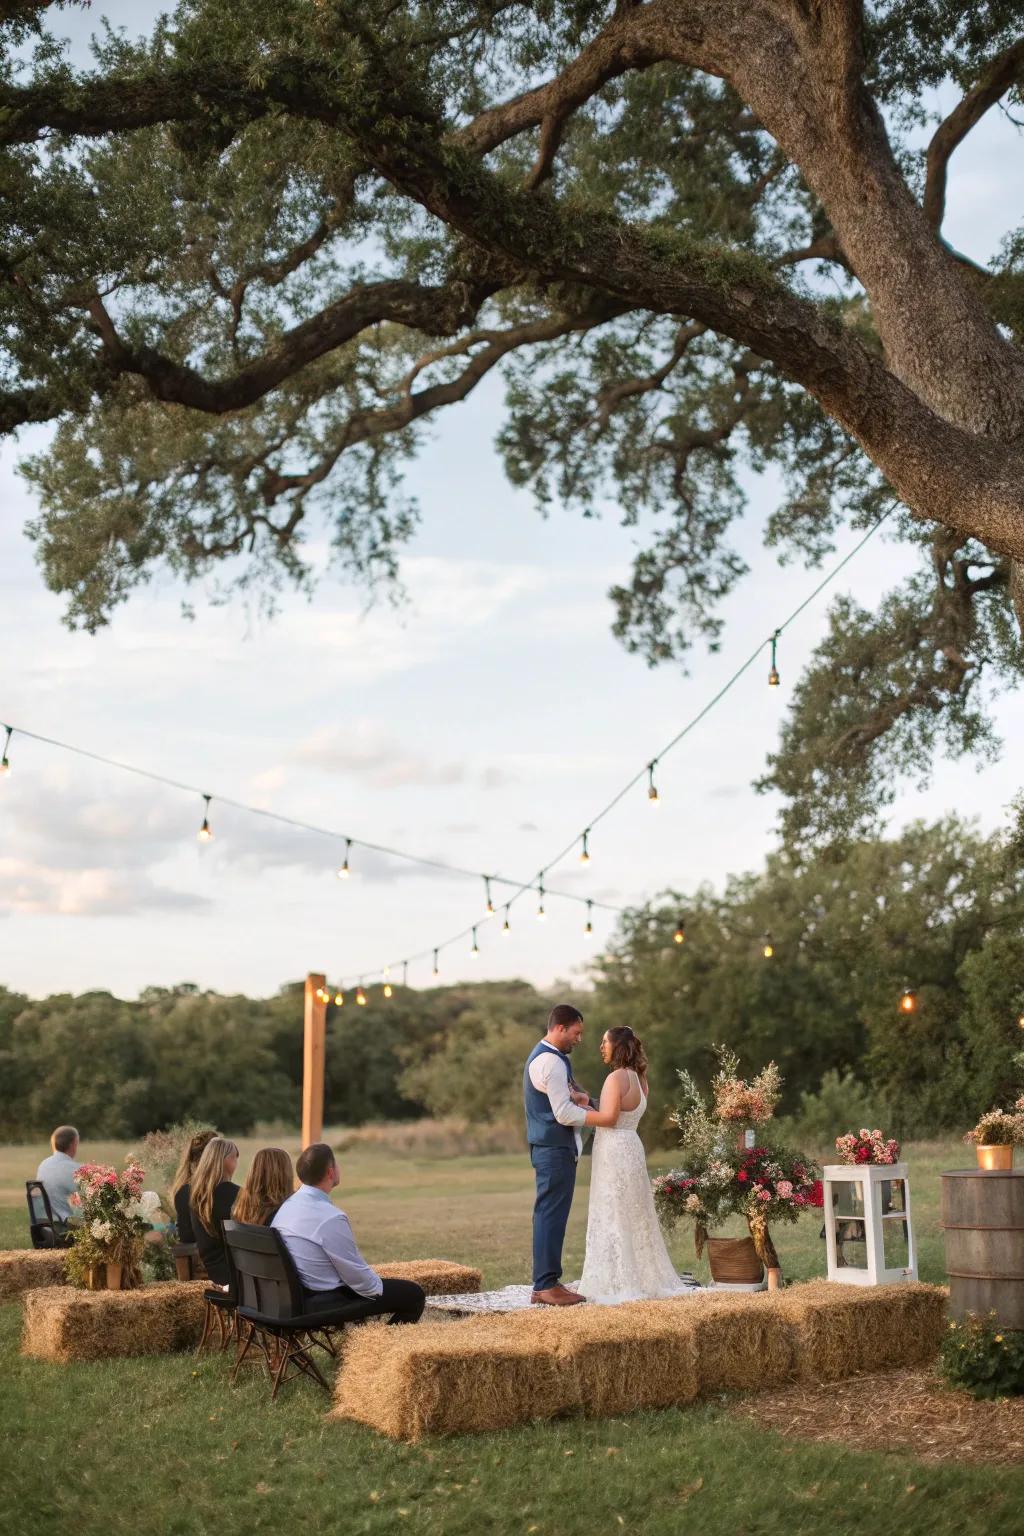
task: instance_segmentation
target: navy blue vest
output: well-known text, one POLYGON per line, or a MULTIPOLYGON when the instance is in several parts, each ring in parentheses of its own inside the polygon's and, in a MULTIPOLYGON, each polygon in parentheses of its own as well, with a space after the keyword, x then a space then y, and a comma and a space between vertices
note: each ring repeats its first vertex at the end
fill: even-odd
POLYGON ((524 1071, 524 1101, 528 1141, 531 1146, 564 1147, 575 1152, 576 1146, 574 1127, 561 1125, 554 1117, 548 1095, 536 1089, 531 1081, 529 1073, 530 1064, 541 1054, 550 1053, 564 1063, 568 1074, 570 1069, 568 1059, 564 1054, 541 1040, 528 1057, 524 1071))

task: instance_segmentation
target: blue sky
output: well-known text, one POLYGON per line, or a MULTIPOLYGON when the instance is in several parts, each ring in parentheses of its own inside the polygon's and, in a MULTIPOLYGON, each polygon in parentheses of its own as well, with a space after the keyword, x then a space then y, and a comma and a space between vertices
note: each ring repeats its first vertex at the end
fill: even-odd
MULTIPOLYGON (((694 654, 691 677, 629 657, 611 636, 607 587, 626 576, 639 532, 619 527, 614 507, 595 522, 557 511, 546 521, 506 483, 492 443, 502 416, 497 378, 440 418, 408 481, 422 508, 422 525, 402 564, 409 603, 366 610, 365 595, 327 574, 311 600, 287 594, 274 621, 162 581, 143 590, 98 637, 67 632, 60 602, 44 588, 22 529, 34 502, 14 470, 18 457, 46 446, 45 429, 0 445, 0 718, 304 820, 473 867, 529 879, 679 727, 814 585, 819 573, 777 563, 759 544, 776 486, 756 480, 738 544, 752 571, 728 604, 721 654, 694 654), (192 623, 179 616, 186 595, 197 610, 192 623)), ((0 787, 0 981, 33 994, 101 987, 129 996, 145 985, 185 981, 260 994, 316 968, 336 977, 370 971, 447 938, 483 912, 477 886, 356 855, 350 882, 335 879, 341 845, 258 822, 213 804, 215 842, 199 848, 200 800, 145 784, 16 737, 10 778, 0 787)), ((775 740, 788 689, 822 631, 828 592, 786 634, 779 658, 783 687, 768 690, 764 658, 659 771, 660 807, 652 811, 639 787, 595 833, 588 870, 572 858, 549 876, 549 885, 625 905, 670 886, 686 890, 757 865, 773 843, 777 803, 750 788, 775 740)), ((590 954, 580 907, 551 898, 543 926, 525 901, 515 909, 510 940, 481 925, 478 961, 463 943, 442 958, 442 979, 520 975, 540 983, 582 975, 590 954)), ((953 158, 947 235, 979 259, 997 247, 1006 207, 1020 207, 1024 178, 1016 135, 996 112, 953 158)), ((1012 695, 996 706, 1006 750, 995 766, 941 763, 928 790, 907 785, 892 813, 895 824, 956 808, 995 828, 1018 785, 1024 702, 1012 695)), ((876 536, 834 587, 870 604, 906 569, 900 550, 876 536)), ((60 20, 78 39, 104 14, 142 26, 149 7, 104 5, 60 20)), ((430 962, 411 968, 410 982, 429 983, 430 962)), ((612 920, 595 915, 596 944, 612 920)))

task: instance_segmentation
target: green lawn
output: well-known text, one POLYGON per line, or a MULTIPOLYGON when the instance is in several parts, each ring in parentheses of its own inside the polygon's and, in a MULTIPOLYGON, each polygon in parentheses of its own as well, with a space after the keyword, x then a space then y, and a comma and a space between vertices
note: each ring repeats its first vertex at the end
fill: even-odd
MULTIPOLYGON (((492 1536, 588 1536, 592 1532, 779 1534, 798 1532, 968 1532, 1024 1528, 1024 1470, 910 1463, 904 1455, 863 1454, 785 1439, 729 1414, 726 1402, 611 1421, 570 1420, 497 1434, 407 1447, 393 1445, 356 1426, 325 1421, 323 1395, 298 1382, 272 1407, 264 1381, 254 1371, 232 1391, 223 1360, 174 1357, 63 1367, 22 1360, 17 1352, 20 1307, 0 1307, 0 1421, 7 1471, 0 1483, 0 1530, 30 1536, 64 1519, 77 1536, 134 1536, 141 1527, 188 1536, 234 1536, 250 1530, 352 1533, 404 1530, 438 1536, 487 1531, 492 1536)), ((431 1162, 392 1159, 379 1152, 354 1154, 346 1163, 342 1198, 367 1252, 378 1259, 439 1256, 480 1264, 489 1286, 527 1278, 531 1176, 524 1158, 500 1157, 431 1162)), ((937 1174, 964 1162, 963 1148, 937 1144, 908 1149, 923 1279, 942 1279, 937 1174)), ((39 1149, 0 1149, 0 1241, 9 1247, 24 1243, 24 1216, 16 1201, 20 1179, 33 1172, 39 1149)), ((823 1272, 823 1249, 816 1220, 776 1233, 784 1270, 793 1279, 823 1272)), ((570 1230, 567 1269, 579 1272, 586 1202, 583 1187, 570 1230)), ((680 1234, 673 1246, 677 1263, 692 1266, 691 1241, 680 1234)), ((89 1156, 111 1156, 122 1149, 90 1147, 89 1156)))

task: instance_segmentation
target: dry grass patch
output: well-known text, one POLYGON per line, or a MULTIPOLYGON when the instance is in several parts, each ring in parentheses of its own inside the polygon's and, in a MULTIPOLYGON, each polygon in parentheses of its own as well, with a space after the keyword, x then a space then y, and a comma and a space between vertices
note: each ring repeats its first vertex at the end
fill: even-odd
POLYGON ((932 1366, 914 1366, 822 1385, 797 1384, 735 1404, 733 1412, 790 1437, 822 1442, 841 1442, 844 1446, 869 1451, 906 1450, 918 1461, 1018 1464, 1024 1461, 1024 1398, 979 1402, 965 1392, 944 1386, 932 1366))
POLYGON ((27 1291, 41 1287, 50 1287, 62 1284, 65 1277, 65 1251, 58 1249, 0 1251, 0 1303, 9 1301, 27 1291))
POLYGON ((164 1282, 132 1291, 87 1291, 65 1286, 29 1291, 25 1296, 22 1354, 51 1361, 64 1362, 165 1353, 195 1345, 201 1332, 206 1281, 164 1282))
POLYGON ((773 1307, 792 1329, 797 1375, 805 1381, 835 1381, 864 1372, 925 1363, 935 1357, 945 1325, 948 1293, 944 1287, 916 1283, 869 1287, 851 1286, 820 1280, 788 1288, 773 1298, 773 1307))

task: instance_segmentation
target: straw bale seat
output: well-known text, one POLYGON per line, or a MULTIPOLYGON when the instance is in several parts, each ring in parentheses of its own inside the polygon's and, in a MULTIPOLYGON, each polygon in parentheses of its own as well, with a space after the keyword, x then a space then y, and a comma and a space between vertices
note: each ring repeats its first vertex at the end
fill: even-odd
POLYGON ((0 1303, 15 1299, 28 1290, 62 1284, 65 1277, 65 1264, 66 1252, 60 1249, 47 1248, 4 1251, 0 1253, 0 1303))
MULTIPOLYGON (((28 1290, 24 1296, 23 1354, 60 1362, 163 1353, 195 1347, 203 1334, 207 1280, 160 1282, 131 1291, 85 1291, 50 1281, 48 1289, 28 1290)), ((430 1294, 466 1293, 481 1288, 481 1271, 441 1260, 386 1263, 376 1267, 383 1277, 414 1280, 430 1294)), ((59 1253, 26 1251, 18 1256, 29 1259, 60 1258, 59 1253)))
POLYGON ((426 1435, 483 1432, 576 1411, 599 1417, 689 1403, 699 1396, 722 1391, 752 1391, 776 1387, 793 1378, 824 1380, 919 1362, 934 1355, 945 1321, 946 1290, 919 1284, 857 1289, 817 1280, 773 1295, 702 1294, 659 1301, 478 1316, 456 1324, 437 1322, 394 1330, 368 1324, 346 1338, 331 1416, 358 1420, 393 1438, 414 1441, 426 1435))

